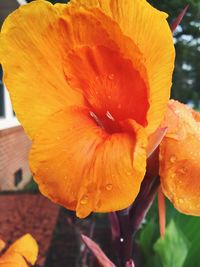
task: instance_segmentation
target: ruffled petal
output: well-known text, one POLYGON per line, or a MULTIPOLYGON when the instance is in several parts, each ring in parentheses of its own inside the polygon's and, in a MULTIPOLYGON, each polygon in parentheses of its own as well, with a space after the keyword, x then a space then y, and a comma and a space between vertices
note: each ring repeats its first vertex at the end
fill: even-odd
POLYGON ((200 182, 199 178, 200 174, 200 168, 199 164, 200 160, 200 129, 199 114, 188 107, 176 101, 170 101, 167 114, 163 125, 169 125, 167 135, 163 140, 160 147, 160 173, 162 188, 165 194, 179 211, 187 214, 199 216, 200 214, 200 205, 199 201, 200 197, 200 182))
POLYGON ((71 210, 76 210, 78 217, 85 217, 93 211, 98 212, 108 212, 125 208, 132 203, 138 193, 145 172, 146 158, 146 135, 143 129, 132 121, 123 122, 121 126, 124 130, 123 132, 110 135, 95 123, 88 109, 75 107, 57 113, 50 117, 35 136, 32 150, 30 156, 30 165, 36 181, 39 185, 41 192, 52 200, 71 210))
POLYGON ((4 81, 10 93, 14 109, 18 117, 29 136, 32 138, 37 129, 49 115, 69 105, 78 104, 82 106, 84 102, 80 93, 71 89, 66 81, 63 71, 62 51, 63 43, 61 43, 58 21, 59 15, 56 8, 48 2, 39 0, 23 6, 10 15, 6 20, 3 25, 0 38, 0 58, 4 73, 4 81))
POLYGON ((159 11, 154 8, 144 0, 138 0, 132 1, 124 0, 120 1, 116 0, 72 0, 70 1, 76 5, 84 5, 92 10, 95 8, 99 8, 113 19, 121 27, 123 34, 131 38, 132 41, 137 45, 143 56, 144 63, 147 73, 150 91, 149 90, 150 108, 148 114, 148 125, 147 130, 149 133, 153 133, 161 122, 164 116, 166 109, 166 105, 169 98, 172 78, 172 74, 174 66, 174 59, 175 55, 173 43, 172 33, 166 20, 167 16, 165 13, 159 11))
POLYGON ((115 102, 115 110, 123 116, 133 119, 144 126, 146 123, 147 111, 149 108, 149 101, 148 103, 149 91, 148 80, 145 67, 143 63, 143 58, 138 48, 132 40, 123 34, 120 28, 113 20, 98 9, 94 9, 90 10, 83 6, 71 5, 65 6, 58 4, 57 7, 61 15, 60 24, 62 31, 62 38, 68 53, 65 53, 63 64, 66 77, 70 85, 74 88, 83 92, 86 99, 99 106, 105 114, 109 108, 109 102, 115 102), (106 112, 104 107, 108 105, 106 112), (111 99, 108 102, 107 96, 111 99))

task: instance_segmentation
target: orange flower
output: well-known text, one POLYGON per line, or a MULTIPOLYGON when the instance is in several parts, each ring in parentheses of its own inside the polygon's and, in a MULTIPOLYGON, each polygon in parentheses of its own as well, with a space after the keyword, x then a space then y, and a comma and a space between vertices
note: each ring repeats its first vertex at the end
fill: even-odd
MULTIPOLYGON (((35 264, 37 258, 38 252, 38 247, 36 241, 28 234, 26 234, 10 246, 5 253, 1 256, 0 257, 0 267, 28 267, 26 261, 33 265, 35 264)), ((3 240, 0 240, 0 243, 3 244, 3 240)))
POLYGON ((166 136, 163 140, 160 147, 160 172, 162 188, 165 194, 172 202, 177 209, 182 212, 187 214, 200 216, 200 210, 199 196, 200 188, 200 182, 199 178, 200 174, 200 122, 200 114, 194 111, 188 107, 176 101, 169 101, 168 109, 165 120, 163 124, 164 126, 168 126, 168 131, 166 136))
POLYGON ((163 118, 170 93, 171 81, 174 64, 174 49, 172 35, 166 19, 168 15, 155 9, 144 0, 121 0, 74 0, 67 4, 60 4, 52 5, 45 1, 38 0, 22 7, 8 17, 2 28, 0 44, 0 56, 4 71, 4 80, 9 90, 15 111, 25 130, 33 141, 33 145, 30 156, 30 166, 42 193, 54 201, 72 210, 76 210, 79 217, 85 217, 91 212, 106 212, 123 209, 133 202, 138 193, 140 185, 145 173, 147 137, 157 129, 163 118))

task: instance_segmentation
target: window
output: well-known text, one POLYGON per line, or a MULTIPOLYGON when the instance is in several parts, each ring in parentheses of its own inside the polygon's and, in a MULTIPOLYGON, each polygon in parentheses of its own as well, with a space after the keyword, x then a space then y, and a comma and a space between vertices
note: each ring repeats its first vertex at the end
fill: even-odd
POLYGON ((5 115, 5 111, 4 96, 4 88, 2 83, 0 80, 0 117, 4 117, 5 115))
MULTIPOLYGON (((5 87, 5 86, 2 81, 2 78, 3 72, 0 64, 0 131, 9 128, 14 127, 19 125, 19 123, 14 113, 10 99, 9 94, 5 87)), ((1 0, 0 1, 1 3, 1 0)))
POLYGON ((14 173, 14 183, 16 187, 22 180, 22 169, 20 169, 14 173))
POLYGON ((4 95, 4 89, 2 81, 2 69, 0 65, 0 117, 4 117, 5 115, 5 110, 4 95))

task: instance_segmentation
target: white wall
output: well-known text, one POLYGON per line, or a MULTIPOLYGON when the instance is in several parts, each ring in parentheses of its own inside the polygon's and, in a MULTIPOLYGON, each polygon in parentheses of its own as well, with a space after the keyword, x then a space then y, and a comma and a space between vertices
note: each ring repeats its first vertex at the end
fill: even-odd
POLYGON ((14 116, 12 107, 8 91, 7 90, 4 85, 4 96, 5 112, 5 117, 0 118, 0 130, 16 126, 20 125, 16 117, 14 116))

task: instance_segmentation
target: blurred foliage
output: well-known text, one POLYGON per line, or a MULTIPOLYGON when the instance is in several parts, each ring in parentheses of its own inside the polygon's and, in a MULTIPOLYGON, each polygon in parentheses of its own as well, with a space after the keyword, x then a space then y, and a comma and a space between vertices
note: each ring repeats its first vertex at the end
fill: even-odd
POLYGON ((172 1, 164 0, 160 1, 156 0, 150 0, 149 2, 157 8, 166 12, 169 14, 169 23, 171 23, 178 15, 185 6, 189 3, 189 8, 183 20, 180 25, 177 29, 174 35, 175 40, 176 54, 176 59, 175 70, 173 80, 172 97, 181 101, 185 103, 192 100, 196 108, 200 106, 200 0, 176 0, 172 1))
POLYGON ((137 237, 137 241, 139 244, 142 251, 142 266, 147 267, 200 267, 200 253, 199 255, 200 247, 200 242, 199 244, 200 236, 200 217, 187 216, 180 213, 175 210, 171 204, 167 200, 167 224, 165 236, 162 240, 159 234, 159 227, 157 211, 157 203, 155 202, 147 216, 146 220, 137 237))
POLYGON ((39 191, 38 186, 34 180, 32 178, 31 181, 27 184, 26 185, 23 189, 22 191, 25 192, 29 192, 38 193, 39 191))

